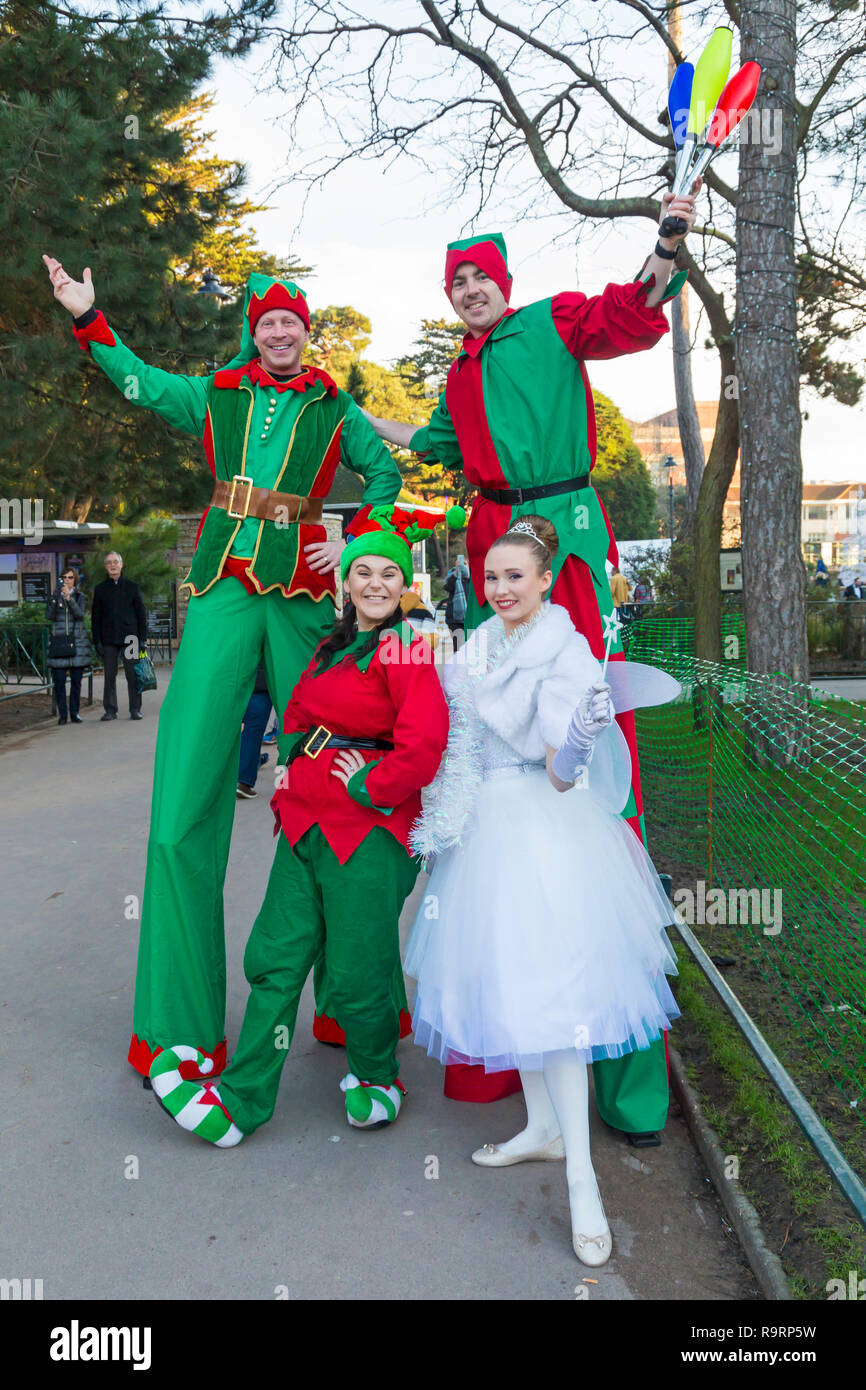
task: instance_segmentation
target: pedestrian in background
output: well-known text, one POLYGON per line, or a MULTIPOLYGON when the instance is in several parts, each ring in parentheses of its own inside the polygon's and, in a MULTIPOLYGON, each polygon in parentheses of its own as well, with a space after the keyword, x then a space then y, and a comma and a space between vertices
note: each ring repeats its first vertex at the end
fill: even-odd
POLYGON ((630 590, 628 581, 617 566, 613 566, 610 581, 611 595, 619 616, 622 616, 621 610, 628 603, 630 590))
POLYGON ((466 615, 468 588, 470 577, 468 565, 465 557, 462 553, 457 556, 455 564, 445 577, 444 586, 448 599, 446 607, 446 621, 451 632, 464 628, 466 615))
POLYGON ((46 603, 46 616, 52 623, 48 654, 48 666, 52 673, 59 725, 66 725, 70 718, 74 724, 83 722, 79 714, 81 681, 84 669, 91 665, 91 649, 85 625, 86 599, 78 584, 78 575, 70 567, 63 574, 54 594, 46 603), (69 700, 67 706, 66 680, 69 676, 69 700))
POLYGON ((141 720, 141 697, 135 675, 135 664, 146 641, 146 613, 139 586, 122 574, 123 558, 116 552, 110 552, 106 557, 107 578, 95 587, 91 623, 93 642, 104 663, 103 722, 116 719, 118 712, 116 681, 119 662, 122 658, 127 685, 130 719, 141 720))
MULTIPOLYGON (((252 799, 257 795, 255 788, 259 768, 262 764, 261 746, 272 708, 272 702, 268 687, 264 664, 260 663, 257 669, 254 690, 250 697, 244 716, 241 736, 237 794, 237 799, 252 799)), ((267 753, 263 758, 267 762, 267 753)))

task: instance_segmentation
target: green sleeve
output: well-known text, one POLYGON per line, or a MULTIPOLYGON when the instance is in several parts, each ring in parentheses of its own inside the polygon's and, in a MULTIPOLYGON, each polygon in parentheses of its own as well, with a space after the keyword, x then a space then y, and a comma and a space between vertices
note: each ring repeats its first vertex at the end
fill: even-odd
POLYGON ((373 769, 379 766, 381 759, 377 759, 366 764, 348 779, 347 788, 350 795, 358 804, 386 815, 390 815, 394 809, 376 806, 372 801, 366 789, 366 781, 373 769))
POLYGON ((413 452, 426 455, 430 461, 437 461, 449 468, 462 468, 463 462, 455 428, 446 404, 445 395, 443 390, 436 409, 427 425, 417 430, 411 438, 409 447, 413 452))
POLYGON ((402 475, 393 457, 352 398, 340 391, 347 404, 341 438, 341 461, 364 478, 363 504, 373 506, 394 503, 402 487, 402 475))
POLYGON ((147 365, 125 346, 112 328, 115 343, 112 347, 92 340, 88 345, 92 358, 127 400, 152 410, 178 429, 202 438, 206 415, 208 377, 184 376, 147 365))

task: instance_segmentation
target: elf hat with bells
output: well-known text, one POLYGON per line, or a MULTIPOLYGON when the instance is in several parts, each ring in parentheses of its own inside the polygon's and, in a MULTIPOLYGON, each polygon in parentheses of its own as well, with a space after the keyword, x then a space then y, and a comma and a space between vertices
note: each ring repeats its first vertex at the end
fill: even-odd
POLYGON ((411 586, 413 578, 412 548, 414 544, 431 536, 436 526, 444 519, 450 528, 459 529, 466 525, 466 512, 461 506, 452 506, 443 518, 442 514, 418 509, 406 510, 394 504, 374 506, 364 520, 352 523, 353 538, 341 555, 340 578, 345 581, 352 562, 365 555, 382 556, 395 562, 400 568, 407 585, 411 586))

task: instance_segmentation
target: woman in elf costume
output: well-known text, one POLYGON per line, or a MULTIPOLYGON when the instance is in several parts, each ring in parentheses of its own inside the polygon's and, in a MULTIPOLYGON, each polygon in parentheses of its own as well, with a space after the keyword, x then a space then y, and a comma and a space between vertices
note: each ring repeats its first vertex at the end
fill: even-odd
POLYGON ((671 700, 681 688, 666 674, 635 663, 610 671, 610 684, 563 606, 543 601, 551 587, 558 536, 550 521, 531 514, 520 519, 488 549, 484 562, 484 597, 494 611, 447 664, 444 671, 451 721, 448 749, 410 843, 419 853, 437 855, 426 893, 438 905, 435 918, 420 909, 409 940, 405 969, 419 981, 413 1012, 415 1040, 443 1062, 483 1066, 487 1075, 518 1068, 527 1102, 528 1123, 522 1133, 500 1145, 488 1144, 471 1155, 479 1166, 502 1167, 529 1160, 565 1159, 575 1252, 586 1265, 601 1265, 611 1254, 611 1240, 589 1154, 587 1063, 647 1050, 679 1012, 665 977, 676 965, 663 929, 673 921, 671 907, 643 846, 619 814, 628 797, 631 768, 627 745, 614 716, 625 708, 671 700))
MULTIPOLYGON (((220 1146, 232 1146, 271 1118, 304 984, 320 954, 327 970, 331 1000, 346 1036, 348 1072, 341 1082, 349 1124, 364 1128, 396 1119, 404 1090, 399 1080, 396 1056, 401 1012, 392 982, 400 966, 398 919, 419 867, 408 846, 409 830, 421 810, 420 791, 434 777, 448 738, 447 709, 430 646, 403 621, 399 601, 412 582, 411 544, 431 534, 439 515, 373 507, 340 558, 346 600, 342 618, 319 647, 294 691, 283 721, 283 737, 291 745, 286 778, 273 799, 279 841, 264 902, 247 943, 243 968, 251 988, 237 1050, 217 1085, 189 1077, 212 1071, 211 1060, 187 1044, 167 1049, 153 1061, 149 1076, 158 1098, 181 1126, 220 1146)), ((458 507, 452 524, 462 525, 463 515, 458 507)))

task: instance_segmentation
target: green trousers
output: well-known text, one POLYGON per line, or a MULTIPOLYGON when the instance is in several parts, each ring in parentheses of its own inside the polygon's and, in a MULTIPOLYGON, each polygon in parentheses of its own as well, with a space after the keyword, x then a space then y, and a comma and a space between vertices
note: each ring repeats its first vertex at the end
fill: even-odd
POLYGON ((398 1073, 396 1050, 399 1039, 399 1006, 393 990, 394 973, 400 967, 399 916, 419 868, 396 838, 380 826, 375 827, 342 866, 318 826, 312 826, 293 848, 281 833, 263 904, 245 949, 244 970, 251 989, 236 1053, 219 1081, 220 1094, 236 1125, 248 1135, 273 1115, 281 1073, 292 1040, 301 992, 316 959, 323 953, 334 1010, 345 1032, 348 1069, 362 1080, 384 1085, 392 1085, 398 1073))
POLYGON ((190 601, 184 632, 159 719, 135 995, 134 1032, 151 1050, 183 1042, 212 1052, 224 1040, 225 966, 223 888, 235 810, 241 724, 259 662, 264 658, 272 700, 281 715, 317 642, 333 626, 334 608, 327 598, 317 603, 304 594, 287 599, 278 590, 255 596, 230 576, 190 601))

